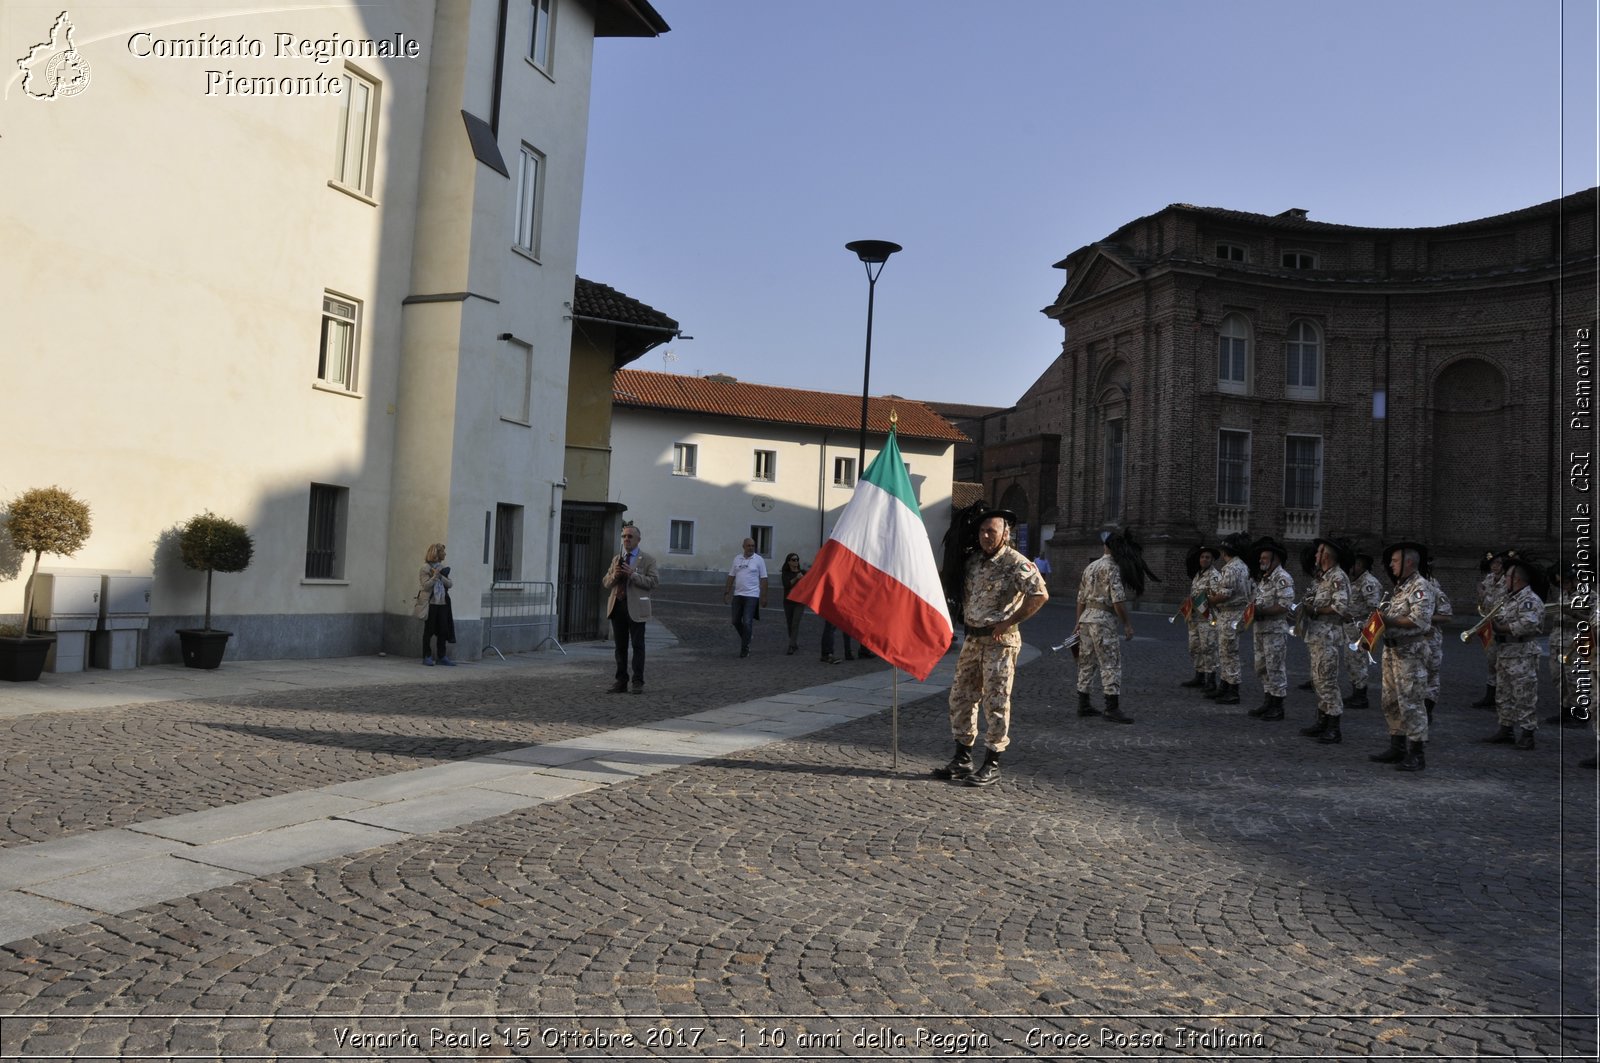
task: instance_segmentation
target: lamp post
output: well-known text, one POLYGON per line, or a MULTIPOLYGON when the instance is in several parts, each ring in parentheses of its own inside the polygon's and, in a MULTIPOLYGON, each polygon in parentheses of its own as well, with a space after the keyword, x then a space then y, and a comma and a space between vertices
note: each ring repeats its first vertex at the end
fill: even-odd
POLYGON ((872 240, 859 240, 845 244, 846 250, 856 253, 864 265, 869 283, 869 294, 861 412, 857 479, 865 472, 865 448, 868 419, 868 405, 874 298, 876 280, 889 256, 903 249, 900 245, 888 241, 872 240))

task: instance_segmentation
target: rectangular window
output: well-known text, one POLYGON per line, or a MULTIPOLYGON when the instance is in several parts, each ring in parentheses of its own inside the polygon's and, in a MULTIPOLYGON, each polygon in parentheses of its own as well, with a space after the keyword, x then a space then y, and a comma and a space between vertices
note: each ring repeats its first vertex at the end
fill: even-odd
POLYGON ((1319 509, 1321 501, 1321 437, 1289 435, 1285 441, 1285 467, 1284 506, 1291 509, 1319 509))
POLYGON ((501 419, 525 425, 530 424, 530 405, 532 366, 532 345, 515 339, 501 340, 497 353, 496 405, 498 415, 501 419))
POLYGON ((1239 245, 1224 242, 1216 244, 1216 256, 1219 260, 1237 262, 1247 262, 1247 253, 1245 248, 1239 245))
POLYGON ((773 555, 772 550, 772 526, 751 525, 750 530, 750 538, 755 541, 755 552, 764 558, 771 559, 773 555))
POLYGON ((673 454, 673 475, 692 477, 697 476, 697 444, 675 443, 673 454))
POLYGON ((753 479, 760 481, 775 481, 776 452, 768 450, 756 450, 754 454, 754 470, 753 479))
POLYGON ((519 579, 522 538, 523 506, 500 503, 496 505, 493 556, 493 579, 497 582, 515 581, 519 579))
POLYGON ((544 155, 525 144, 521 148, 517 185, 515 246, 537 259, 539 248, 542 208, 542 187, 540 177, 544 162, 544 155))
POLYGON ((320 381, 348 391, 354 391, 356 387, 356 347, 359 318, 359 304, 325 292, 323 303, 317 376, 320 381))
POLYGON ((677 520, 670 521, 669 552, 676 554, 692 554, 694 550, 694 534, 695 526, 693 521, 677 520))
POLYGON ((856 479, 856 459, 848 457, 835 457, 833 469, 833 485, 837 487, 853 487, 856 479))
POLYGON ((348 488, 312 483, 310 493, 306 552, 305 579, 343 579, 345 529, 348 500, 348 488))
POLYGON ((1241 507, 1249 505, 1250 432, 1222 430, 1218 434, 1217 499, 1219 505, 1241 507))
POLYGON ((373 174, 372 157, 376 146, 377 96, 377 83, 348 70, 343 75, 343 90, 339 96, 340 115, 338 123, 334 180, 339 184, 365 195, 371 195, 373 174))
POLYGON ((538 68, 548 73, 551 68, 551 61, 553 45, 553 32, 554 0, 532 0, 533 23, 528 58, 538 68))
POLYGON ((1123 512, 1123 496, 1125 448, 1124 421, 1119 418, 1105 421, 1105 465, 1104 474, 1105 496, 1105 520, 1118 522, 1123 512))
POLYGON ((1281 264, 1285 269, 1308 270, 1317 268, 1317 259, 1313 253, 1299 251, 1284 251, 1281 256, 1281 264))

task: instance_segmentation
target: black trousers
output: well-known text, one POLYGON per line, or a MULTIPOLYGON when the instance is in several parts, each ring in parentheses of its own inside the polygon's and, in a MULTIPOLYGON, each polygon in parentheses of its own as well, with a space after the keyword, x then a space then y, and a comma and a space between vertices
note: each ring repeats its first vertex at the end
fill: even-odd
POLYGON ((424 624, 423 641, 423 656, 441 659, 447 656, 447 647, 446 626, 444 622, 447 606, 443 603, 436 604, 430 603, 424 624), (437 654, 434 653, 432 647, 436 640, 438 649, 437 654))
POLYGON ((646 656, 645 647, 645 621, 631 621, 625 596, 620 596, 609 617, 612 626, 616 665, 615 678, 620 681, 629 678, 629 645, 631 641, 633 659, 632 676, 634 681, 643 683, 646 656))

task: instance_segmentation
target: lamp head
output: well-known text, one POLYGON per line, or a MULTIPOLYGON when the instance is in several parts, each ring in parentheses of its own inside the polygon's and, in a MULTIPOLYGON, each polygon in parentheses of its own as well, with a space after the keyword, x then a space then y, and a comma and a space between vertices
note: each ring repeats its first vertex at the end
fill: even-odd
POLYGON ((856 253, 862 262, 871 265, 884 263, 890 255, 903 249, 901 245, 892 242, 877 240, 859 240, 845 244, 846 250, 856 253))

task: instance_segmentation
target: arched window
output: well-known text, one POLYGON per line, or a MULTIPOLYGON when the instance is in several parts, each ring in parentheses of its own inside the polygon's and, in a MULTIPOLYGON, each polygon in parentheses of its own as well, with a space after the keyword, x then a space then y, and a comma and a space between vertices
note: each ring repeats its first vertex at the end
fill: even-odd
POLYGON ((1218 387, 1220 391, 1237 394, 1248 394, 1250 390, 1250 362, 1251 330, 1248 322, 1241 314, 1231 313, 1224 318, 1219 329, 1218 342, 1218 387))
POLYGON ((1286 396, 1291 399, 1316 400, 1322 398, 1322 343, 1320 333, 1315 325, 1308 321, 1301 320, 1291 323, 1285 338, 1286 370, 1285 374, 1286 396))

